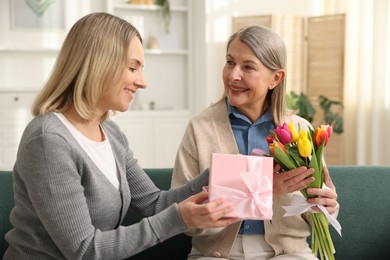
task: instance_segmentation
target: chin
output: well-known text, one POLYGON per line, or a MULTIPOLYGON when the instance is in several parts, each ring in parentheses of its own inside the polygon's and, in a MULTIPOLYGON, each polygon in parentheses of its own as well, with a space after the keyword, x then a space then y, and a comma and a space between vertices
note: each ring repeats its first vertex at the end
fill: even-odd
POLYGON ((229 103, 233 106, 238 106, 242 104, 242 103, 241 99, 233 96, 233 97, 228 95, 228 97, 227 95, 229 103))
POLYGON ((129 104, 125 105, 122 106, 118 107, 117 107, 116 111, 120 112, 124 112, 128 110, 129 106, 129 104))

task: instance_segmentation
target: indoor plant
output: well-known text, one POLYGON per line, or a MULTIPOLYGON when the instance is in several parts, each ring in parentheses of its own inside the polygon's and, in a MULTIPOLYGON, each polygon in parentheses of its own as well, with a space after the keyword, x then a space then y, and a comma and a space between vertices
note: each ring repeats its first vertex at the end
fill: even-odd
POLYGON ((170 10, 170 5, 168 0, 156 0, 155 3, 156 5, 160 6, 160 8, 161 14, 165 24, 166 32, 169 33, 170 29, 169 31, 171 17, 170 10))
MULTIPOLYGON (((320 107, 323 111, 323 118, 320 123, 332 125, 333 129, 333 132, 342 134, 343 130, 343 119, 341 115, 333 110, 334 106, 339 106, 343 108, 342 102, 331 100, 323 95, 319 95, 319 101, 320 107)), ((293 91, 286 95, 287 107, 292 110, 296 111, 298 115, 304 118, 312 123, 315 115, 317 111, 315 109, 308 98, 303 92, 298 95, 293 91)))

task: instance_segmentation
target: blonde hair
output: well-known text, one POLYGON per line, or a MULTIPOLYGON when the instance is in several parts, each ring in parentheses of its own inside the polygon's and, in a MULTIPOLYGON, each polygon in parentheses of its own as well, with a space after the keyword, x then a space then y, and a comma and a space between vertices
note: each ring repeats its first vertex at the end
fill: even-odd
MULTIPOLYGON (((237 39, 248 46, 253 52, 263 65, 272 71, 276 71, 280 69, 286 70, 286 61, 287 57, 285 43, 275 31, 267 27, 254 25, 243 28, 231 35, 227 44, 227 51, 233 40, 237 39)), ((273 114, 274 121, 277 126, 284 122, 284 117, 287 112, 286 108, 285 91, 286 93, 285 76, 276 87, 268 92, 265 102, 266 109, 270 108, 273 114)), ((223 99, 227 96, 225 91, 223 99)))
MULTIPOLYGON (((124 20, 107 13, 92 13, 83 17, 74 24, 66 37, 58 56, 52 72, 47 82, 36 98, 32 107, 32 113, 34 116, 51 112, 64 112, 73 105, 80 116, 86 120, 90 120, 93 116, 95 112, 95 105, 100 97, 111 88, 119 83, 123 73, 128 55, 129 46, 133 37, 137 37, 142 41, 140 34, 131 24, 124 20)), ((109 111, 102 116, 101 120, 108 119, 109 111)))

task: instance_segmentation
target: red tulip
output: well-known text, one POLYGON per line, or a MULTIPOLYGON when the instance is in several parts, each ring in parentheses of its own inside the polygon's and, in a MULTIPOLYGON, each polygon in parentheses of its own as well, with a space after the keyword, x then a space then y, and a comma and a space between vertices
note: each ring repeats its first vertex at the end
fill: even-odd
POLYGON ((318 147, 323 143, 324 143, 324 147, 326 146, 332 133, 332 126, 330 125, 322 125, 318 127, 317 127, 314 133, 313 140, 315 145, 318 147))
POLYGON ((270 134, 266 139, 266 140, 268 144, 272 144, 274 140, 274 138, 272 134, 270 134))

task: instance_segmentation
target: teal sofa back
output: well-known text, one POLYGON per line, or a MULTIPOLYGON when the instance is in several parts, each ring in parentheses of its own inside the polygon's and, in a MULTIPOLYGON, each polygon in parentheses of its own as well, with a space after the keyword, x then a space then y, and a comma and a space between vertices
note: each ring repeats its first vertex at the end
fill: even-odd
POLYGON ((337 190, 340 209, 338 220, 342 227, 342 237, 340 237, 332 227, 330 227, 336 250, 335 258, 338 260, 344 259, 363 260, 386 260, 390 259, 390 167, 372 166, 334 166, 329 168, 330 173, 337 190))
MULTIPOLYGON (((365 260, 369 259, 380 260, 390 259, 390 191, 389 187, 390 181, 390 166, 328 166, 333 181, 336 186, 340 205, 340 211, 338 219, 342 227, 342 238, 338 235, 334 229, 330 227, 336 250, 335 259, 340 260, 365 260)), ((190 238, 184 234, 180 234, 130 258, 131 260, 150 259, 185 259, 191 248, 190 238)), ((9 214, 14 204, 12 188, 12 179, 11 172, 0 172, 0 257, 1 259, 7 246, 4 237, 5 233, 12 227, 9 221, 9 214)), ((169 189, 171 181, 172 169, 144 169, 159 188, 164 189, 169 189)), ((128 225, 139 221, 140 217, 129 209, 123 224, 128 225)))
POLYGON ((12 228, 12 226, 9 220, 9 215, 14 205, 13 191, 12 182, 12 177, 11 172, 4 171, 0 171, 0 259, 2 259, 6 249, 8 245, 7 244, 4 238, 5 234, 12 228))

